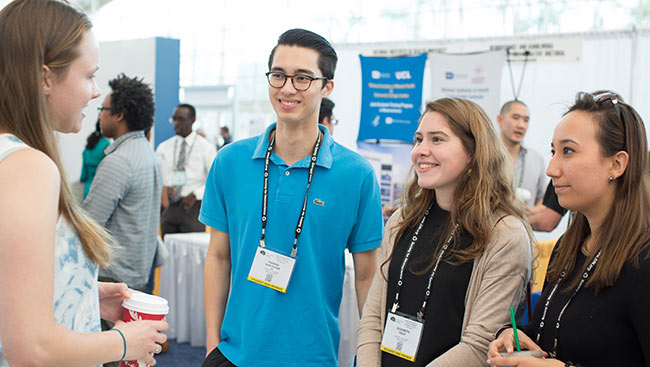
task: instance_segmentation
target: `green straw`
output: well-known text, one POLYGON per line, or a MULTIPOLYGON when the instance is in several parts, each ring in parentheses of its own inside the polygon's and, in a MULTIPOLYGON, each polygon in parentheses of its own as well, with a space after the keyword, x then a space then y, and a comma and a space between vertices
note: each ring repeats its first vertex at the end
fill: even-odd
POLYGON ((510 311, 512 326, 514 331, 514 335, 516 346, 517 352, 520 352, 520 345, 518 335, 513 307, 510 307, 510 311))

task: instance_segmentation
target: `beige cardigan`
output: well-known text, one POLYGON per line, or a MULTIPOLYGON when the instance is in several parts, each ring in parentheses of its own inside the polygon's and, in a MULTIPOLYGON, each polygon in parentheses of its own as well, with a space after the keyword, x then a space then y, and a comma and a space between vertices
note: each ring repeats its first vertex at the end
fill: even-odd
MULTIPOLYGON (((460 342, 427 365, 427 367, 463 367, 486 366, 488 345, 494 338, 495 332, 509 321, 509 306, 517 307, 526 283, 530 280, 533 248, 522 222, 511 216, 507 216, 497 222, 486 250, 474 263, 465 298, 465 309, 460 342)), ((379 367, 381 363, 380 345, 384 326, 387 295, 387 284, 378 267, 371 284, 358 329, 357 366, 364 367, 379 367)), ((397 211, 388 221, 377 263, 382 264, 391 253, 396 239, 397 225, 401 217, 401 211, 397 211)), ((384 272, 387 276, 389 263, 385 263, 384 272)), ((426 344, 419 347, 426 348, 426 344)))

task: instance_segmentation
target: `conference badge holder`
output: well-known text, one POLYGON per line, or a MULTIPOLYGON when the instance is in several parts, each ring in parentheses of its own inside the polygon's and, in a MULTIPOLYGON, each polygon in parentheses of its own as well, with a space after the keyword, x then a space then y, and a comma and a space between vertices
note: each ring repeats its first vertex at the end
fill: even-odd
POLYGON ((296 259, 270 250, 266 247, 258 246, 256 252, 247 280, 286 294, 288 286, 295 264, 296 259))
POLYGON ((171 180, 172 182, 172 186, 183 186, 186 184, 187 180, 187 176, 185 171, 183 170, 178 170, 173 172, 171 180))
POLYGON ((385 327, 381 343, 380 350, 391 354, 409 361, 414 362, 417 354, 423 330, 423 321, 419 321, 412 316, 399 312, 389 312, 386 319, 385 327))

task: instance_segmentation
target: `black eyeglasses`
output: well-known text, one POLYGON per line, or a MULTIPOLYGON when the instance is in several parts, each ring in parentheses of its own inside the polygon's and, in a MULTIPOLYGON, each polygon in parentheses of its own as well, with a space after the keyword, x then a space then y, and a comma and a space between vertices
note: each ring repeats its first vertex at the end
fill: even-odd
POLYGON ((177 116, 170 116, 168 120, 169 122, 169 123, 173 124, 175 122, 173 121, 178 121, 183 122, 188 121, 188 118, 177 116))
POLYGON ((100 113, 105 110, 111 111, 109 110, 112 108, 108 107, 105 107, 101 106, 97 108, 98 112, 100 113))
POLYGON ((328 77, 313 77, 309 75, 304 74, 300 74, 288 75, 284 73, 275 71, 270 71, 265 74, 267 77, 269 85, 274 88, 280 88, 284 87, 288 78, 291 78, 292 84, 295 89, 299 91, 305 91, 309 89, 311 85, 314 80, 328 80, 328 77))

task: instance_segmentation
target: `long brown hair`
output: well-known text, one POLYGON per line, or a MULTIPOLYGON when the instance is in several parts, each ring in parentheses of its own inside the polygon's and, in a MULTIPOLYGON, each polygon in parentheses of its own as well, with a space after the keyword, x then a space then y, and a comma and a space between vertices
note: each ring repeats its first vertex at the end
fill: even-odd
MULTIPOLYGON (((594 252, 601 251, 600 260, 586 284, 595 288, 596 292, 615 283, 626 263, 638 264, 642 252, 650 246, 650 174, 648 170, 648 147, 645 128, 642 119, 633 107, 623 102, 621 98, 612 92, 617 100, 617 106, 609 99, 597 103, 591 93, 579 92, 574 104, 565 115, 573 111, 582 111, 589 114, 596 126, 596 137, 602 157, 611 157, 621 151, 627 152, 629 158, 627 167, 621 176, 611 183, 615 188, 614 200, 600 228, 600 232, 594 240, 594 252)), ((547 281, 555 284, 566 266, 568 274, 573 271, 577 257, 586 238, 591 232, 588 221, 584 214, 578 212, 564 235, 555 255, 555 259, 548 269, 547 281)), ((589 260, 583 267, 582 272, 587 267, 589 260)))
MULTIPOLYGON (((464 250, 458 249, 453 250, 448 258, 452 256, 461 263, 474 260, 483 254, 495 225, 500 218, 511 215, 519 219, 524 225, 532 241, 532 232, 525 216, 523 203, 515 198, 513 182, 513 170, 505 148, 498 136, 492 122, 480 106, 469 100, 458 98, 442 98, 435 101, 427 103, 423 114, 420 118, 420 123, 425 113, 438 112, 445 118, 454 134, 459 137, 465 149, 470 155, 470 161, 465 170, 459 177, 451 207, 451 218, 441 239, 446 239, 453 233, 455 242, 459 240, 457 231, 453 232, 456 223, 474 238, 472 244, 464 250)), ((435 190, 419 187, 417 176, 413 175, 402 194, 403 207, 397 229, 396 241, 403 235, 417 226, 428 206, 435 198, 435 190)))
POLYGON ((30 146, 43 152, 57 165, 61 178, 59 204, 59 212, 78 233, 85 253, 91 260, 103 266, 107 265, 111 255, 111 239, 107 232, 85 214, 73 197, 63 170, 55 134, 47 111, 46 100, 42 87, 43 79, 43 65, 48 66, 58 78, 63 78, 68 70, 70 65, 79 55, 78 46, 86 33, 92 26, 86 15, 63 2, 55 0, 16 0, 0 11, 0 126, 30 146))

